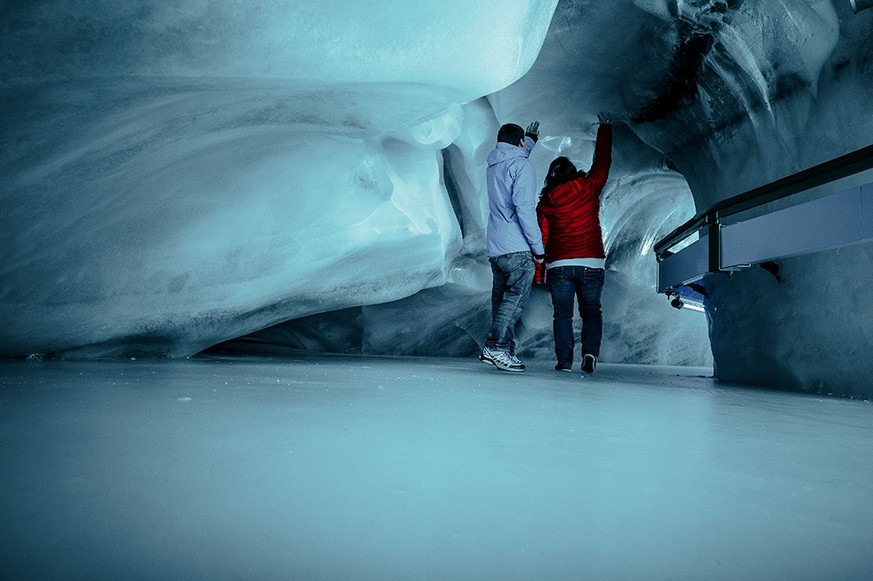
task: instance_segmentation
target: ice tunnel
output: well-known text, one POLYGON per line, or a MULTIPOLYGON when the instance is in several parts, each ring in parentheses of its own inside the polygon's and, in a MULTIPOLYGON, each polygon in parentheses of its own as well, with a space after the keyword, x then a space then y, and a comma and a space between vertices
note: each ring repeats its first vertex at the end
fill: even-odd
MULTIPOLYGON (((707 314, 676 310, 659 290, 655 244, 692 217, 719 202, 864 148, 873 143, 873 13, 868 2, 844 0, 638 0, 622 3, 447 1, 423 10, 415 3, 345 1, 233 3, 81 2, 57 1, 3 5, 0 62, 0 200, 0 357, 187 357, 217 345, 236 350, 304 349, 347 353, 470 356, 479 348, 488 324, 490 274, 484 254, 484 161, 500 123, 540 121, 542 137, 532 156, 540 175, 557 154, 590 165, 597 112, 610 111, 617 119, 615 161, 601 211, 608 251, 603 361, 713 366, 718 378, 826 393, 867 396, 872 393, 873 247, 865 241, 780 258, 770 270, 753 265, 700 275, 707 314)), ((551 315, 547 292, 537 288, 519 328, 524 356, 551 358, 551 315)), ((870 171, 859 171, 800 193, 789 203, 805 203, 858 187, 870 208, 870 171)), ((785 201, 754 209, 760 215, 782 209, 785 201)))

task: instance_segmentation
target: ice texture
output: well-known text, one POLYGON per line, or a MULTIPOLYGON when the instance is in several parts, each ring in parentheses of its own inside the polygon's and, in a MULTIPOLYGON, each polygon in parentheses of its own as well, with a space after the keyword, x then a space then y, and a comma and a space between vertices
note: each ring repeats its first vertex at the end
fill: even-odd
MULTIPOLYGON (((315 8, 269 3, 245 15, 228 5, 187 8, 185 15, 143 2, 139 10, 110 4, 99 14, 60 1, 45 9, 17 7, 10 16, 4 66, 15 72, 4 85, 6 118, 16 120, 4 128, 5 207, 2 312, 7 323, 0 346, 3 355, 20 356, 39 352, 71 357, 138 356, 188 356, 208 346, 291 320, 284 329, 259 332, 254 339, 313 349, 395 354, 468 355, 476 351, 488 326, 490 275, 484 252, 485 217, 484 160, 501 122, 526 120, 494 113, 500 91, 532 67, 556 3, 535 6, 447 3, 436 12, 337 2, 315 8)), ((690 322, 698 333, 658 332, 671 309, 652 292, 654 268, 650 252, 637 252, 690 213, 691 194, 674 172, 666 181, 684 204, 674 207, 650 172, 653 159, 639 165, 654 181, 628 176, 605 217, 613 263, 608 302, 653 310, 633 317, 607 319, 607 357, 616 361, 707 364, 703 318, 690 322)), ((593 150, 591 128, 565 125, 559 99, 520 115, 539 116, 546 131, 534 159, 543 171, 554 155, 571 155, 587 166, 593 150)), ((551 357, 548 296, 539 288, 520 333, 526 354, 551 357)))
MULTIPOLYGON (((664 167, 679 170, 690 186, 697 211, 721 200, 871 144, 873 133, 873 48, 869 42, 873 10, 853 14, 848 2, 762 2, 637 0, 634 9, 582 11, 576 3, 560 3, 537 63, 524 78, 491 98, 499 117, 521 115, 544 102, 561 111, 561 128, 586 126, 593 112, 606 109, 626 118, 637 137, 663 156, 664 167)), ((873 280, 868 245, 789 259, 784 264, 779 279, 757 267, 704 279, 711 296, 706 308, 717 377, 817 392, 869 397, 873 394, 873 360, 865 355, 872 343, 865 321, 873 320, 873 303, 867 299, 873 280)), ((658 337, 682 327, 676 317, 659 321, 658 337)), ((805 194, 798 199, 826 196, 846 186, 842 183, 805 194)), ((605 291, 605 301, 636 295, 605 291)), ((637 307, 626 311, 637 317, 650 311, 637 307)), ((616 149, 629 147, 618 137, 616 149)), ((605 203, 604 216, 609 220, 610 205, 605 203)), ((640 147, 630 155, 640 160, 640 147)))
MULTIPOLYGON (((704 32, 712 37, 711 49, 703 55, 693 83, 695 91, 660 116, 638 116, 634 128, 643 139, 665 152, 688 180, 699 209, 752 188, 873 144, 873 48, 869 41, 873 18, 871 11, 853 14, 848 2, 804 2, 782 1, 769 3, 732 3, 704 32)), ((736 272, 706 277, 703 282, 708 292, 707 310, 716 375, 724 379, 860 397, 873 396, 873 360, 868 355, 873 339, 869 330, 873 305, 867 298, 873 281, 869 244, 781 260, 776 275, 756 266, 736 272)), ((798 195, 798 201, 831 195, 847 187, 871 183, 871 173, 798 195)), ((706 23, 692 18, 690 25, 701 35, 706 23)))
MULTIPOLYGON (((853 14, 847 2, 784 0, 764 3, 733 0, 637 0, 628 3, 449 1, 428 8, 385 1, 263 2, 246 10, 229 2, 190 2, 182 6, 144 1, 79 3, 61 0, 3 6, 0 42, 0 201, 0 357, 45 353, 63 357, 184 356, 241 336, 236 348, 270 345, 356 353, 470 355, 480 346, 488 321, 489 270, 484 255, 484 161, 500 123, 541 121, 541 139, 532 157, 541 177, 553 156, 566 154, 584 169, 590 164, 597 112, 608 111, 619 119, 613 171, 605 192, 602 216, 608 251, 603 358, 617 362, 706 365, 713 361, 705 334, 710 331, 716 372, 720 376, 833 393, 870 394, 873 365, 848 356, 871 344, 859 326, 839 327, 833 310, 872 320, 871 302, 857 299, 870 287, 871 268, 862 248, 793 259, 777 287, 755 269, 706 279, 708 318, 673 309, 655 290, 654 241, 703 208, 735 194, 870 144, 873 126, 872 10, 853 14), (824 271, 843 292, 820 293, 804 292, 824 271), (850 378, 839 370, 852 358, 857 366, 850 378)), ((539 287, 518 332, 525 357, 551 358, 549 296, 539 287)))
MULTIPOLYGON (((442 150, 461 137, 465 125, 463 104, 508 85, 531 67, 545 35, 555 3, 520 4, 447 2, 424 12, 416 5, 333 1, 314 4, 268 2, 246 11, 231 3, 191 3, 180 9, 149 2, 80 4, 65 2, 4 7, 2 130, 3 215, 0 219, 0 313, 4 321, 0 354, 13 357, 39 352, 82 357, 129 355, 187 356, 218 342, 308 314, 392 301, 447 282, 451 262, 464 248, 460 226, 444 183, 442 150)), ((475 232, 475 214, 462 221, 475 232)), ((474 208, 477 202, 455 200, 474 208)))

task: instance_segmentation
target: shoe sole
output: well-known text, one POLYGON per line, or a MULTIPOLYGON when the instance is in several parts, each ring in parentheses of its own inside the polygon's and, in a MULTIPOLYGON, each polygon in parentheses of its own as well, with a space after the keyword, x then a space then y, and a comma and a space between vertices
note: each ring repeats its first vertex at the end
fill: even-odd
POLYGON ((519 368, 517 367, 513 367, 503 366, 495 362, 494 365, 497 369, 504 371, 511 372, 521 372, 526 371, 524 367, 519 368))

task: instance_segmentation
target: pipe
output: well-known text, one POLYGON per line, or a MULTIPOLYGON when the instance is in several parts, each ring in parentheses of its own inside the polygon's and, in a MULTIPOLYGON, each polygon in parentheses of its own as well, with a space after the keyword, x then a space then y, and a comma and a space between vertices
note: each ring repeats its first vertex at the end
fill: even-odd
POLYGON ((856 14, 862 10, 873 7, 873 0, 849 0, 853 11, 856 14))

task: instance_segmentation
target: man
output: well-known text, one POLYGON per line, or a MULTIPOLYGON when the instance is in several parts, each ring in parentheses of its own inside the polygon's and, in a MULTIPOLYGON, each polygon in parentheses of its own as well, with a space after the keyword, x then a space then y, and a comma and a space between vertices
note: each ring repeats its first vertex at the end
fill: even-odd
POLYGON ((535 168, 528 157, 538 138, 538 122, 532 122, 526 130, 515 124, 502 125, 497 136, 497 145, 489 154, 487 160, 487 188, 489 203, 489 217, 487 229, 487 251, 493 274, 492 297, 492 324, 479 359, 504 371, 523 372, 525 367, 515 354, 514 328, 530 295, 534 272, 534 261, 544 260, 544 249, 536 215, 537 185, 535 168))
POLYGON ((571 371, 574 352, 574 300, 578 300, 578 306, 582 321, 581 340, 582 372, 594 373, 600 352, 602 333, 601 295, 604 283, 605 255, 601 225, 599 219, 600 197, 609 175, 613 132, 609 115, 600 113, 595 148, 594 159, 589 172, 579 171, 567 157, 558 157, 550 165, 537 209, 538 221, 547 253, 546 276, 554 308, 553 326, 557 371, 571 371))

